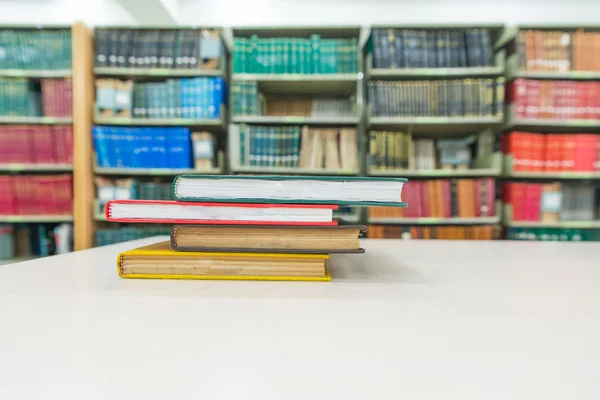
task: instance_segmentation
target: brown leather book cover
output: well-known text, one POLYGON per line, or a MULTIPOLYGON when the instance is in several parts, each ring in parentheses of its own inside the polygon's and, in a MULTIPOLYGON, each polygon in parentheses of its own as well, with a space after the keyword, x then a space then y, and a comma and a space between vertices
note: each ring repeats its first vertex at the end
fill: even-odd
MULTIPOLYGON (((318 254, 341 253, 364 253, 366 249, 362 248, 347 250, 329 249, 325 248, 305 249, 293 249, 275 248, 271 249, 261 248, 237 248, 233 247, 229 248, 193 246, 182 246, 177 244, 177 230, 180 226, 176 225, 172 229, 170 237, 171 247, 174 251, 191 252, 227 252, 238 253, 242 252, 269 253, 298 254, 318 254)), ((367 231, 367 226, 363 225, 340 225, 336 226, 328 226, 325 229, 336 228, 332 230, 341 230, 348 229, 359 230, 361 234, 367 231)), ((225 228, 220 225, 189 225, 185 228, 225 228)), ((306 229, 318 229, 325 228, 324 226, 295 226, 291 229, 301 230, 306 229)), ((236 225, 235 229, 256 229, 256 226, 236 225)), ((281 229, 281 226, 261 226, 260 229, 281 229)), ((285 225, 285 229, 290 228, 285 225)))

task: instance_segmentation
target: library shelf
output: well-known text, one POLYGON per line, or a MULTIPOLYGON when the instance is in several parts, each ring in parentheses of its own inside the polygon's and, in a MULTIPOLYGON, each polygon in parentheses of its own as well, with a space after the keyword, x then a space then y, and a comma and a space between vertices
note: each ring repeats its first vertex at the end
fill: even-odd
POLYGON ((42 70, 36 70, 14 69, 0 69, 0 77, 19 77, 35 79, 36 78, 66 78, 72 76, 72 69, 42 70))
POLYGON ((137 77, 190 77, 213 76, 224 76, 224 72, 220 69, 216 70, 202 69, 179 69, 157 68, 130 68, 94 67, 94 73, 98 76, 114 76, 137 77))
POLYGON ((441 133, 445 134, 452 133, 477 133, 486 128, 491 128, 500 127, 502 123, 502 118, 498 117, 375 117, 371 116, 368 121, 368 125, 372 127, 412 127, 412 133, 441 133))
POLYGON ((359 123, 361 119, 357 116, 341 117, 332 116, 330 117, 294 116, 235 116, 231 118, 233 123, 260 124, 289 124, 291 125, 296 124, 319 125, 355 125, 359 123))
POLYGON ((539 131, 549 131, 557 133, 565 133, 574 132, 579 133, 582 129, 587 130, 595 130, 600 129, 600 120, 584 119, 553 119, 531 118, 524 118, 516 117, 514 104, 512 104, 507 107, 507 120, 503 127, 504 130, 511 130, 517 128, 526 128, 539 131))
POLYGON ((181 174, 198 174, 215 175, 224 173, 222 168, 213 168, 208 170, 186 169, 156 168, 116 168, 100 167, 94 166, 94 172, 99 175, 108 175, 131 176, 173 176, 181 174))
POLYGON ((473 67, 451 68, 373 68, 369 70, 369 78, 374 79, 383 78, 383 79, 406 78, 417 78, 421 77, 425 78, 436 77, 466 77, 501 77, 504 73, 504 68, 501 66, 492 66, 490 67, 473 67))
POLYGON ((380 177, 403 177, 426 178, 443 178, 466 177, 497 177, 501 176, 501 170, 496 168, 466 169, 459 169, 455 170, 445 169, 417 170, 404 170, 398 169, 394 170, 386 169, 375 169, 371 168, 367 171, 369 176, 380 177))
POLYGON ((357 73, 306 74, 259 74, 241 73, 231 74, 231 81, 256 81, 261 91, 268 94, 351 94, 357 92, 357 86, 362 83, 363 75, 362 71, 357 73))
POLYGON ((69 124, 73 124, 73 118, 69 117, 46 117, 14 116, 0 116, 0 124, 21 124, 44 125, 50 125, 69 124))
POLYGON ((357 73, 331 73, 309 74, 285 73, 276 74, 264 73, 236 73, 232 74, 232 80, 246 81, 269 82, 309 81, 328 82, 352 82, 356 83, 358 80, 363 78, 363 74, 359 72, 357 73))
POLYGON ((550 228, 573 229, 600 229, 600 220, 587 221, 583 220, 581 221, 516 221, 512 219, 512 204, 503 204, 503 223, 506 227, 527 228, 550 228))
POLYGON ((73 222, 73 215, 0 215, 0 222, 17 223, 50 223, 73 222))
POLYGON ((600 80, 600 71, 533 71, 521 70, 518 65, 518 54, 513 54, 506 59, 506 75, 509 81, 517 78, 536 79, 568 80, 600 80))
POLYGON ((499 224, 501 220, 500 216, 485 217, 465 218, 454 217, 456 218, 436 218, 432 217, 414 218, 382 218, 368 217, 368 223, 373 224, 385 224, 408 225, 472 225, 495 224, 499 224))
POLYGON ((551 180, 593 180, 600 179, 600 172, 547 172, 525 171, 513 172, 515 171, 504 174, 503 177, 509 179, 528 179, 551 180))
POLYGON ((46 163, 42 164, 20 163, 11 163, 9 164, 0 164, 0 172, 26 172, 30 171, 35 172, 68 172, 73 170, 73 164, 58 164, 46 163))
POLYGON ((104 125, 133 126, 196 126, 217 127, 221 127, 225 124, 223 119, 202 119, 162 118, 147 119, 115 117, 103 117, 97 116, 93 119, 95 124, 104 125))
POLYGON ((232 165, 230 168, 233 173, 245 173, 268 174, 276 175, 281 174, 291 174, 312 175, 335 176, 341 175, 344 176, 353 176, 359 174, 359 170, 347 169, 334 170, 330 169, 313 169, 294 167, 275 167, 253 166, 236 166, 232 165))

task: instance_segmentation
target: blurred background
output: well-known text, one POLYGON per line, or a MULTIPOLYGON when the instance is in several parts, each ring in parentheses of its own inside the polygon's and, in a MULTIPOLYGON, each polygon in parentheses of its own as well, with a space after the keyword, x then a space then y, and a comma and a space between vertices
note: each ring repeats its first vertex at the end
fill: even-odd
POLYGON ((410 178, 403 195, 408 209, 342 207, 335 216, 344 224, 368 224, 367 238, 395 239, 600 241, 600 24, 597 20, 599 1, 447 1, 263 0, 250 2, 231 0, 0 0, 0 263, 67 252, 170 232, 169 226, 106 224, 103 205, 110 199, 171 199, 171 181, 178 174, 285 174, 396 177, 410 178))

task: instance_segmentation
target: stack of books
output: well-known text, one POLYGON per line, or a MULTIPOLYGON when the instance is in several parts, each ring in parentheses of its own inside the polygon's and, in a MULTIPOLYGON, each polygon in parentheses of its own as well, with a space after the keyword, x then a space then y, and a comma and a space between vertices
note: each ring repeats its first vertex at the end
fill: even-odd
POLYGON ((367 227, 354 225, 338 226, 332 214, 340 205, 382 205, 402 207, 401 192, 405 179, 274 176, 259 177, 249 176, 180 175, 173 181, 173 191, 176 201, 113 200, 106 204, 107 221, 130 223, 153 223, 174 224, 171 233, 171 240, 123 252, 118 256, 117 267, 120 276, 126 278, 256 280, 280 280, 331 281, 325 263, 332 253, 365 253, 360 246, 359 236, 367 227))

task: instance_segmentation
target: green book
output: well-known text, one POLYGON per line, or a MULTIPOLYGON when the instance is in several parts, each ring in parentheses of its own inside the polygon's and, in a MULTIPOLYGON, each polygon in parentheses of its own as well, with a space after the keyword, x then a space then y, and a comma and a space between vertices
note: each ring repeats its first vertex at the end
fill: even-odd
POLYGON ((208 175, 181 175, 176 177, 173 183, 173 193, 175 198, 180 201, 212 202, 262 203, 287 204, 292 203, 305 204, 362 205, 407 207, 407 204, 401 201, 401 193, 406 179, 398 178, 350 177, 328 176, 265 176, 231 175, 222 176, 208 175))
POLYGON ((320 52, 320 35, 313 34, 310 39, 311 43, 311 56, 312 54, 311 63, 311 72, 317 74, 322 73, 321 69, 320 52))
POLYGON ((247 161, 246 156, 246 132, 243 126, 239 126, 239 147, 240 155, 239 153, 240 164, 241 166, 245 166, 247 161))

